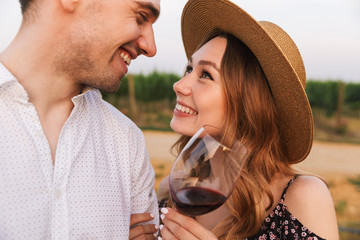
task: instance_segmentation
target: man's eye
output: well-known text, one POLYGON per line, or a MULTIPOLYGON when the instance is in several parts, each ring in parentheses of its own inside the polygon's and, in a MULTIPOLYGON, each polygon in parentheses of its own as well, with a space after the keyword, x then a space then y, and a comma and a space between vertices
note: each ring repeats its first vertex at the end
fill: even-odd
POLYGON ((193 70, 194 69, 190 66, 187 66, 185 71, 184 75, 186 75, 192 72, 193 70))
POLYGON ((210 73, 206 72, 208 71, 203 71, 201 75, 201 78, 205 78, 213 80, 213 78, 210 73))
POLYGON ((137 20, 139 24, 142 24, 148 21, 148 18, 146 14, 142 13, 138 13, 138 15, 137 20))

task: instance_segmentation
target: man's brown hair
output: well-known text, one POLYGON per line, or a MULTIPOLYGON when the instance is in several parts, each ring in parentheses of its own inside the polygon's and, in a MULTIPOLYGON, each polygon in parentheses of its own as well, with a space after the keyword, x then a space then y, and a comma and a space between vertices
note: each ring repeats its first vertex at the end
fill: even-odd
POLYGON ((23 15, 24 15, 24 14, 29 7, 34 1, 35 0, 19 0, 21 8, 21 11, 23 15))

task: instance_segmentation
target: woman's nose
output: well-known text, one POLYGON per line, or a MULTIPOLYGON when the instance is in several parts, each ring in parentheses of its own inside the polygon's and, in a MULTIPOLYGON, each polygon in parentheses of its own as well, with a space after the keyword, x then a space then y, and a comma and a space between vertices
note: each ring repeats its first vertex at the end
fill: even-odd
POLYGON ((185 76, 181 79, 173 84, 173 89, 176 94, 189 95, 191 92, 191 84, 189 80, 190 80, 188 75, 186 76, 185 76))

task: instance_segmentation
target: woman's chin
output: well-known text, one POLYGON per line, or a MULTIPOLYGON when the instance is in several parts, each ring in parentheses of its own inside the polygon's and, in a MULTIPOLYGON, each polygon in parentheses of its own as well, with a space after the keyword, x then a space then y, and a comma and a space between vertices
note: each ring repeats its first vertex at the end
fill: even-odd
POLYGON ((194 134, 191 134, 191 129, 189 128, 189 124, 183 123, 178 120, 173 118, 170 123, 170 126, 173 131, 181 135, 191 136, 194 134))
POLYGON ((173 117, 172 120, 170 122, 170 128, 175 132, 181 134, 179 131, 180 129, 179 130, 179 125, 177 124, 175 119, 173 117))

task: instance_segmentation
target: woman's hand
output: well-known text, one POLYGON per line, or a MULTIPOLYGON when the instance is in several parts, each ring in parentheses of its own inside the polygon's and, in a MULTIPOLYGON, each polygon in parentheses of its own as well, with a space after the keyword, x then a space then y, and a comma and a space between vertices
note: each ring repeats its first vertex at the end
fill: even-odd
POLYGON ((151 240, 155 239, 156 234, 158 230, 158 226, 153 225, 155 224, 141 225, 137 225, 137 224, 146 222, 154 219, 154 215, 149 213, 142 213, 138 214, 132 214, 130 220, 130 228, 129 239, 134 240, 151 240))
POLYGON ((161 208, 162 215, 161 213, 161 218, 164 224, 163 226, 160 226, 162 239, 171 240, 171 239, 188 240, 198 239, 205 240, 210 240, 217 239, 213 233, 201 225, 194 219, 181 214, 175 210, 170 208, 161 208))

